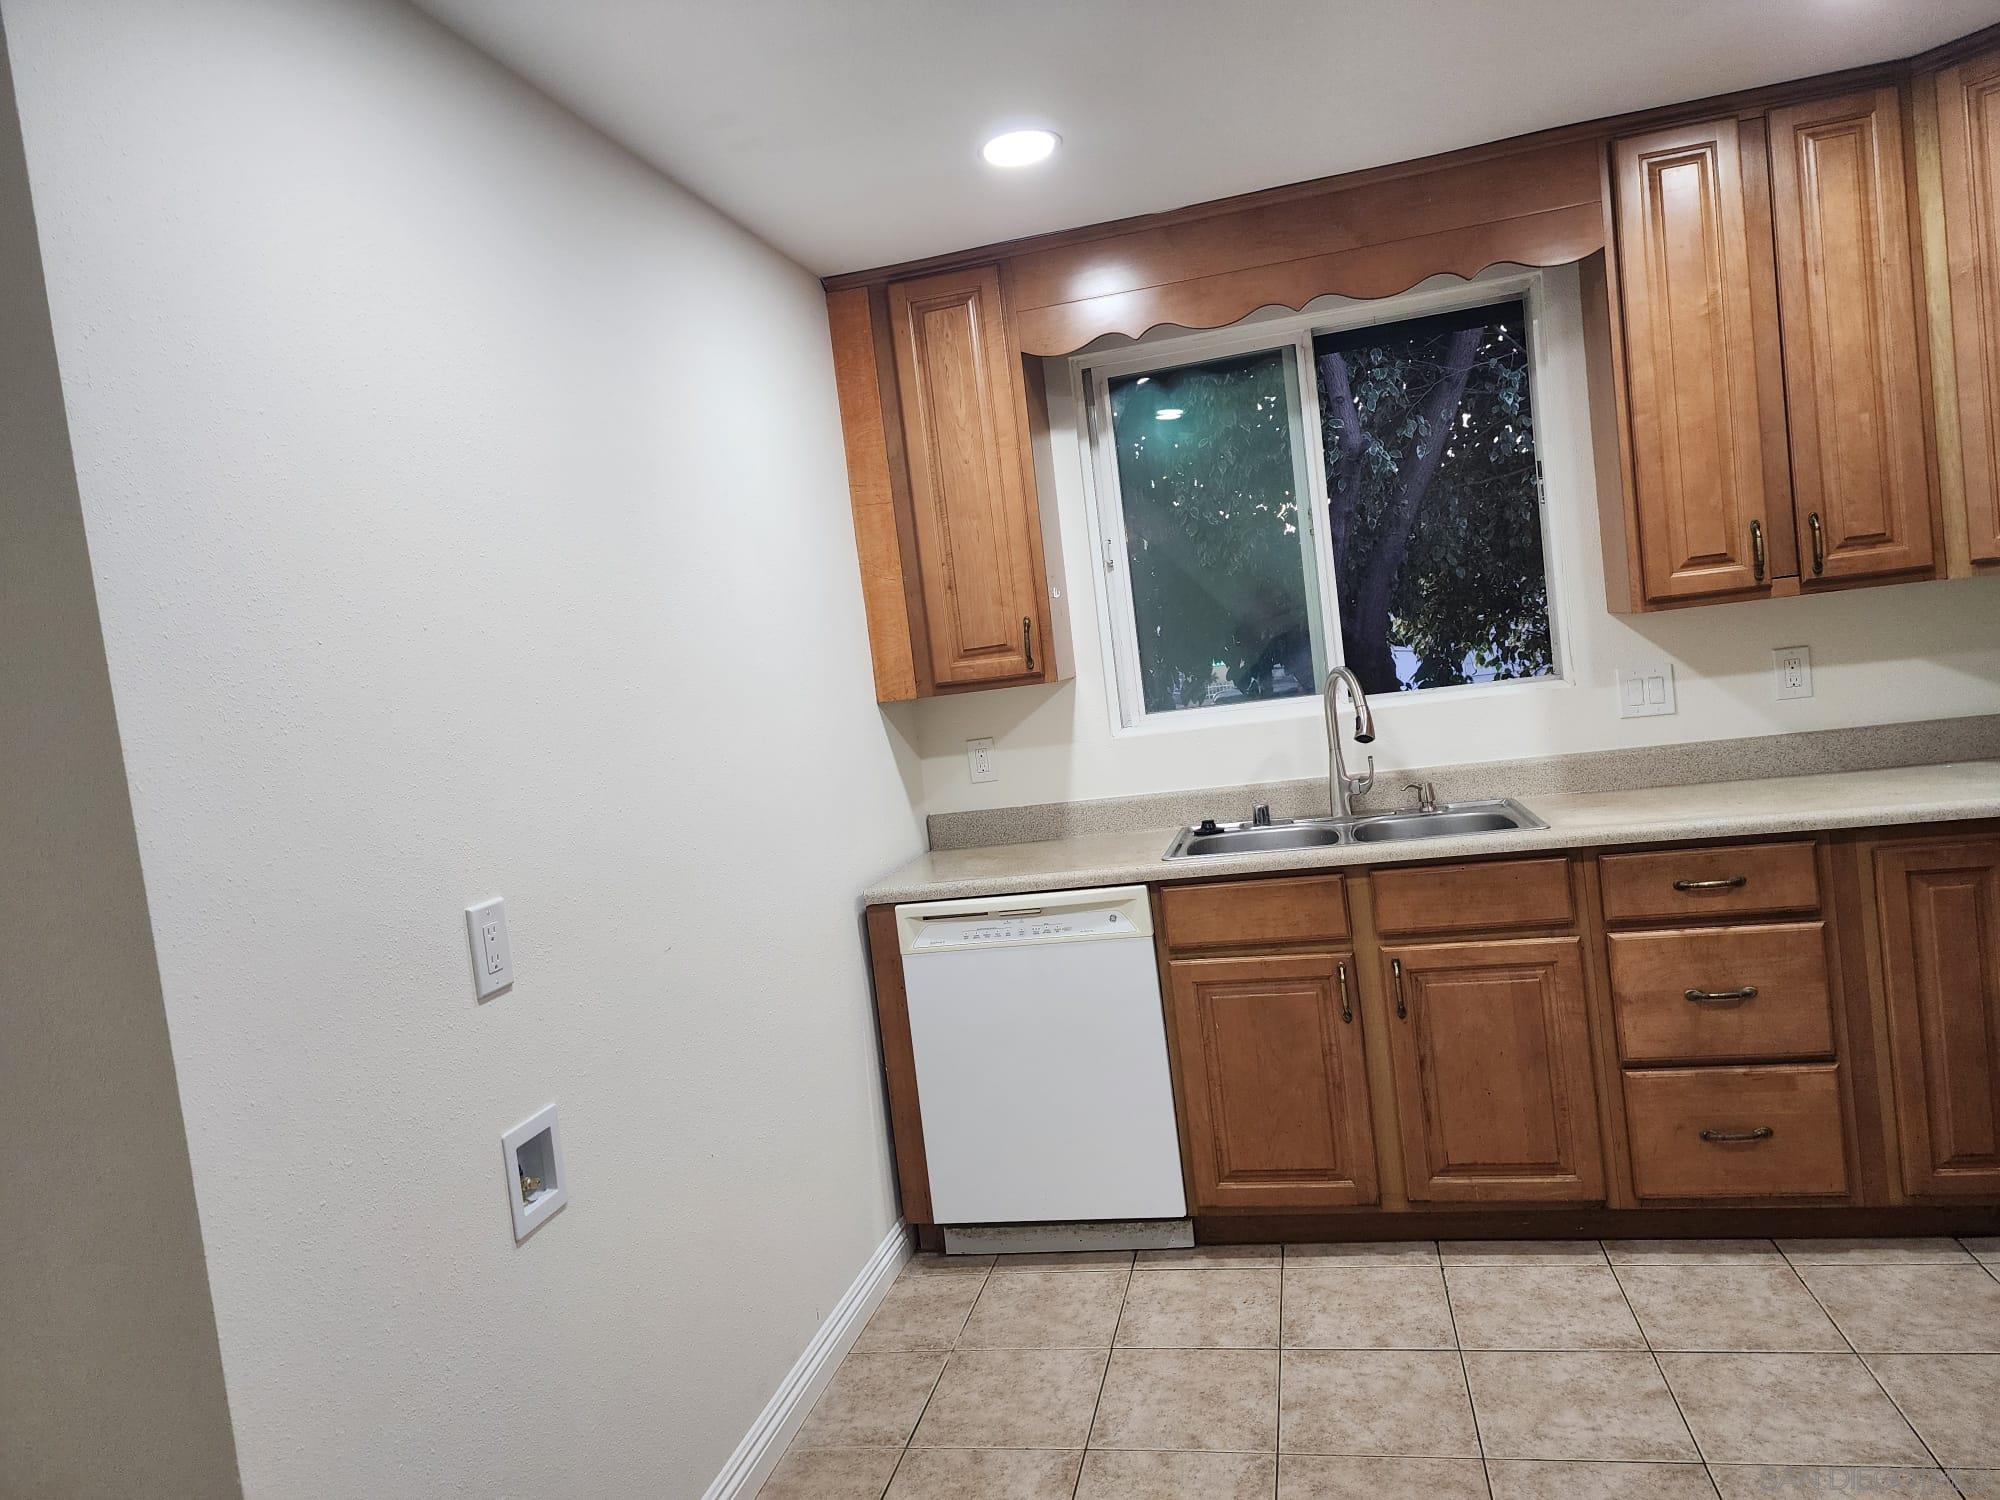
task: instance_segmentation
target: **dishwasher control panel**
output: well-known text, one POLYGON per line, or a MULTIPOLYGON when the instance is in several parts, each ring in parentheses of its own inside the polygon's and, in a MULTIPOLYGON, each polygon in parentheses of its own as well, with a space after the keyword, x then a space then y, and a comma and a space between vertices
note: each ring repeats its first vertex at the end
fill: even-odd
POLYGON ((963 903, 970 909, 925 913, 905 934, 904 951, 909 954, 1070 941, 1087 941, 1148 936, 1151 924, 1138 921, 1128 901, 1118 900, 1083 904, 1055 903, 1048 907, 1020 906, 981 911, 975 903, 963 903))

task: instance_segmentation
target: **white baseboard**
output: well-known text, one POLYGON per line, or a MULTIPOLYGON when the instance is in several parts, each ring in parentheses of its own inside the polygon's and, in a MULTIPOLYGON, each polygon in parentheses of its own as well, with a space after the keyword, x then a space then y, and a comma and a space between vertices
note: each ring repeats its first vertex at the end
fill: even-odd
POLYGON ((751 1500, 773 1469, 838 1366, 884 1298, 911 1253, 907 1226, 898 1220, 822 1325, 704 1495, 703 1500, 751 1500))

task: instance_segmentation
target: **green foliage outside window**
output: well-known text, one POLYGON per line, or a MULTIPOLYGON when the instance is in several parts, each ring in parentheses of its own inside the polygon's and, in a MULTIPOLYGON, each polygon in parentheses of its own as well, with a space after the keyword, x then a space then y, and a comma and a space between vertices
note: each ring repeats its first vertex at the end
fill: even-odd
POLYGON ((1512 303, 1315 338, 1330 518, 1346 662, 1371 692, 1547 675, 1553 667, 1523 308, 1512 303))
POLYGON ((1110 395, 1145 707, 1148 713, 1315 690, 1307 566, 1299 535, 1303 467, 1295 433, 1295 383, 1287 380, 1288 351, 1271 351, 1111 381, 1110 395))
MULTIPOLYGON (((1523 306, 1509 303, 1319 336, 1313 342, 1328 501, 1324 523, 1334 561, 1342 656, 1372 693, 1549 674, 1553 667, 1523 306)), ((1315 635, 1327 650, 1312 540, 1302 529, 1307 482, 1294 354, 1281 348, 1110 380, 1109 393, 1145 711, 1150 713, 1316 691, 1315 635)))

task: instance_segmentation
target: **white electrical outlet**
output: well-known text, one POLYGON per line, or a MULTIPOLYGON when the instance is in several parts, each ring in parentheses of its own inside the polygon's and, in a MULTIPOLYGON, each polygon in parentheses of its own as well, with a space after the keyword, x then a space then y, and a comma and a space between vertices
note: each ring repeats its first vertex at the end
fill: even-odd
POLYGON ((1677 712, 1671 661, 1639 667, 1622 668, 1617 671, 1620 717, 1634 717, 1670 715, 1677 712))
POLYGON ((473 964, 477 998, 483 1000, 511 986, 514 980, 503 898, 495 898, 466 909, 466 920, 473 964))
POLYGON ((998 772, 994 762, 994 741, 990 738, 981 738, 967 741, 967 750, 970 778, 973 783, 988 783, 998 781, 998 772))
POLYGON ((1809 698, 1813 695, 1809 647, 1804 646, 1792 646, 1774 649, 1773 656, 1776 700, 1809 698))

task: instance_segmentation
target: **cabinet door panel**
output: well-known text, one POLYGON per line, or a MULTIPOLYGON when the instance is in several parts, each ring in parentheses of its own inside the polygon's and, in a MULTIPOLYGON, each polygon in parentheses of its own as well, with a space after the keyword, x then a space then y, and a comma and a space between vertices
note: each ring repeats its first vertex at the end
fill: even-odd
POLYGON ((1579 937, 1387 947, 1381 954, 1390 1010, 1390 1039, 1409 1199, 1422 1201, 1594 1201, 1603 1199, 1603 1175, 1579 937))
POLYGON ((1957 390, 1957 413, 1962 458, 1967 556, 1973 563, 2000 563, 2000 50, 1942 71, 1936 81, 1939 150, 1957 390))
POLYGON ((1359 994, 1350 953, 1183 961, 1170 964, 1172 1035, 1194 1209, 1316 1208, 1374 1203, 1378 1198, 1375 1156, 1360 1032, 1359 994))
POLYGON ((1874 859, 1905 1189, 1915 1196, 2000 1196, 2000 838, 1881 848, 1874 859))
POLYGON ((1043 678, 1047 661, 1039 536, 1024 464, 1017 379, 1008 349, 998 270, 984 267, 889 285, 889 296, 923 599, 934 680, 945 686, 1043 678))
POLYGON ((1922 370, 1918 354, 1911 238, 1898 90, 1887 87, 1772 111, 1770 122, 1773 206, 1801 574, 1803 581, 1853 579, 1930 568, 1934 554, 1923 426, 1922 370))
POLYGON ((1645 597, 1656 603, 1765 589, 1770 573, 1759 568, 1751 530, 1768 531, 1750 241, 1747 236, 1745 186, 1737 122, 1722 118, 1614 141, 1612 152, 1637 528, 1645 597))

